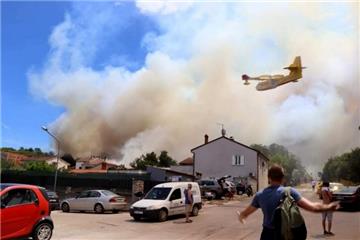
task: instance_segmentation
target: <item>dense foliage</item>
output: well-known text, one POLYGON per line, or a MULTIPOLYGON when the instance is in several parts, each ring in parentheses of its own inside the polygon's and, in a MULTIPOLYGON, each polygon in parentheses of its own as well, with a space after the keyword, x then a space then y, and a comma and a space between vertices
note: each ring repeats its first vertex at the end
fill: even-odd
POLYGON ((1 154, 1 169, 4 170, 25 170, 30 171, 51 172, 56 170, 55 166, 50 165, 45 162, 46 161, 38 160, 43 158, 44 157, 50 157, 55 155, 51 152, 44 152, 39 148, 28 148, 20 147, 19 149, 15 149, 10 147, 3 147, 2 149, 1 147, 1 152, 8 152, 23 155, 32 159, 31 161, 17 162, 7 159, 6 155, 1 154))
POLYGON ((285 181, 289 184, 295 185, 310 179, 309 175, 304 167, 301 163, 297 156, 288 151, 286 147, 278 144, 272 144, 268 146, 258 144, 254 144, 250 146, 259 151, 269 158, 271 164, 277 164, 283 167, 285 171, 285 181))
POLYGON ((19 149, 15 149, 10 147, 2 147, 1 150, 1 152, 8 152, 20 154, 30 157, 33 156, 41 157, 42 156, 54 156, 54 154, 52 151, 48 152, 41 152, 43 151, 39 148, 28 148, 20 147, 19 149))
POLYGON ((174 160, 169 156, 168 155, 167 151, 162 151, 158 157, 155 152, 153 152, 145 154, 140 157, 135 159, 130 165, 131 167, 135 169, 146 170, 146 166, 148 166, 169 167, 177 164, 175 160, 174 160))
POLYGON ((323 173, 322 178, 328 181, 336 181, 338 182, 343 180, 350 181, 356 183, 360 183, 360 147, 354 149, 347 153, 341 154, 343 155, 333 157, 328 160, 323 169, 323 173))

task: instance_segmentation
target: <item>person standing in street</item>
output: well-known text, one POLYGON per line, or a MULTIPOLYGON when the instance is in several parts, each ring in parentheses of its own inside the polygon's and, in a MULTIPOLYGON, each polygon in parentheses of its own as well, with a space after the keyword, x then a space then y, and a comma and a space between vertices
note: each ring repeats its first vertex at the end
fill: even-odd
MULTIPOLYGON (((260 207, 264 215, 263 220, 263 229, 261 235, 261 240, 276 240, 276 234, 275 227, 273 221, 273 215, 275 210, 278 206, 281 200, 285 193, 285 189, 282 185, 284 180, 284 173, 282 168, 278 165, 272 165, 268 171, 268 175, 270 186, 257 193, 253 199, 251 204, 247 207, 240 213, 239 211, 237 212, 240 223, 244 223, 246 218, 253 213, 260 207)), ((299 192, 293 188, 290 188, 290 194, 297 204, 297 205, 306 210, 313 212, 323 212, 331 210, 334 210, 338 208, 338 204, 336 203, 325 204, 311 201, 301 196, 299 192)))
POLYGON ((184 190, 185 199, 185 203, 186 219, 186 223, 191 223, 192 221, 193 220, 189 219, 189 216, 192 210, 193 200, 193 195, 191 190, 192 188, 192 186, 189 182, 188 187, 188 188, 184 190))
MULTIPOLYGON (((324 235, 333 235, 335 234, 331 232, 332 223, 333 211, 329 210, 330 211, 322 212, 322 224, 324 232, 324 235), (326 231, 326 219, 328 223, 328 231, 326 231)), ((327 204, 331 203, 332 198, 332 194, 329 187, 329 182, 323 182, 323 185, 321 190, 321 194, 323 202, 323 204, 327 204)))

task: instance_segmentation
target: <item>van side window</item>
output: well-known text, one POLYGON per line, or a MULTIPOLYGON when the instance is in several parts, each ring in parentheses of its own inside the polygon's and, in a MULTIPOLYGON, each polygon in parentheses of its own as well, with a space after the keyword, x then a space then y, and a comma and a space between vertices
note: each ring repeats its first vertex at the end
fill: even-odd
POLYGON ((176 189, 176 191, 175 189, 170 198, 170 200, 182 199, 181 198, 181 193, 180 189, 176 189))

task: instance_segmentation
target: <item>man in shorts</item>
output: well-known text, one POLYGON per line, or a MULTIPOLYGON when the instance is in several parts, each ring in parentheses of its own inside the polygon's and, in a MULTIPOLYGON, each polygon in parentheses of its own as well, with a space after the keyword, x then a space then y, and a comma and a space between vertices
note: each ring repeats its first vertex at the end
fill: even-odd
POLYGON ((189 219, 190 212, 192 211, 193 199, 192 190, 191 192, 192 186, 189 182, 188 187, 188 188, 184 190, 185 200, 185 205, 186 217, 186 221, 187 223, 191 223, 193 221, 189 219))
MULTIPOLYGON (((322 212, 322 224, 324 232, 324 235, 333 235, 335 234, 331 232, 332 222, 333 211, 329 210, 330 211, 322 212), (326 219, 328 223, 328 231, 326 231, 326 219)), ((321 190, 321 195, 323 200, 323 204, 327 204, 331 203, 332 195, 332 194, 329 188, 329 182, 323 182, 323 186, 321 190)))

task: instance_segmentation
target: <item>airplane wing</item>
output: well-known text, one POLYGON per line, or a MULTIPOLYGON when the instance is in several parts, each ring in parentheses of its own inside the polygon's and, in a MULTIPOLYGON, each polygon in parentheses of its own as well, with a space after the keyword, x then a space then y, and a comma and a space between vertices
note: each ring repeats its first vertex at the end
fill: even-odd
POLYGON ((264 81, 268 80, 275 79, 283 78, 285 76, 283 75, 262 75, 255 77, 249 77, 249 76, 245 74, 243 75, 242 76, 242 80, 246 80, 244 81, 251 80, 255 80, 264 81))

